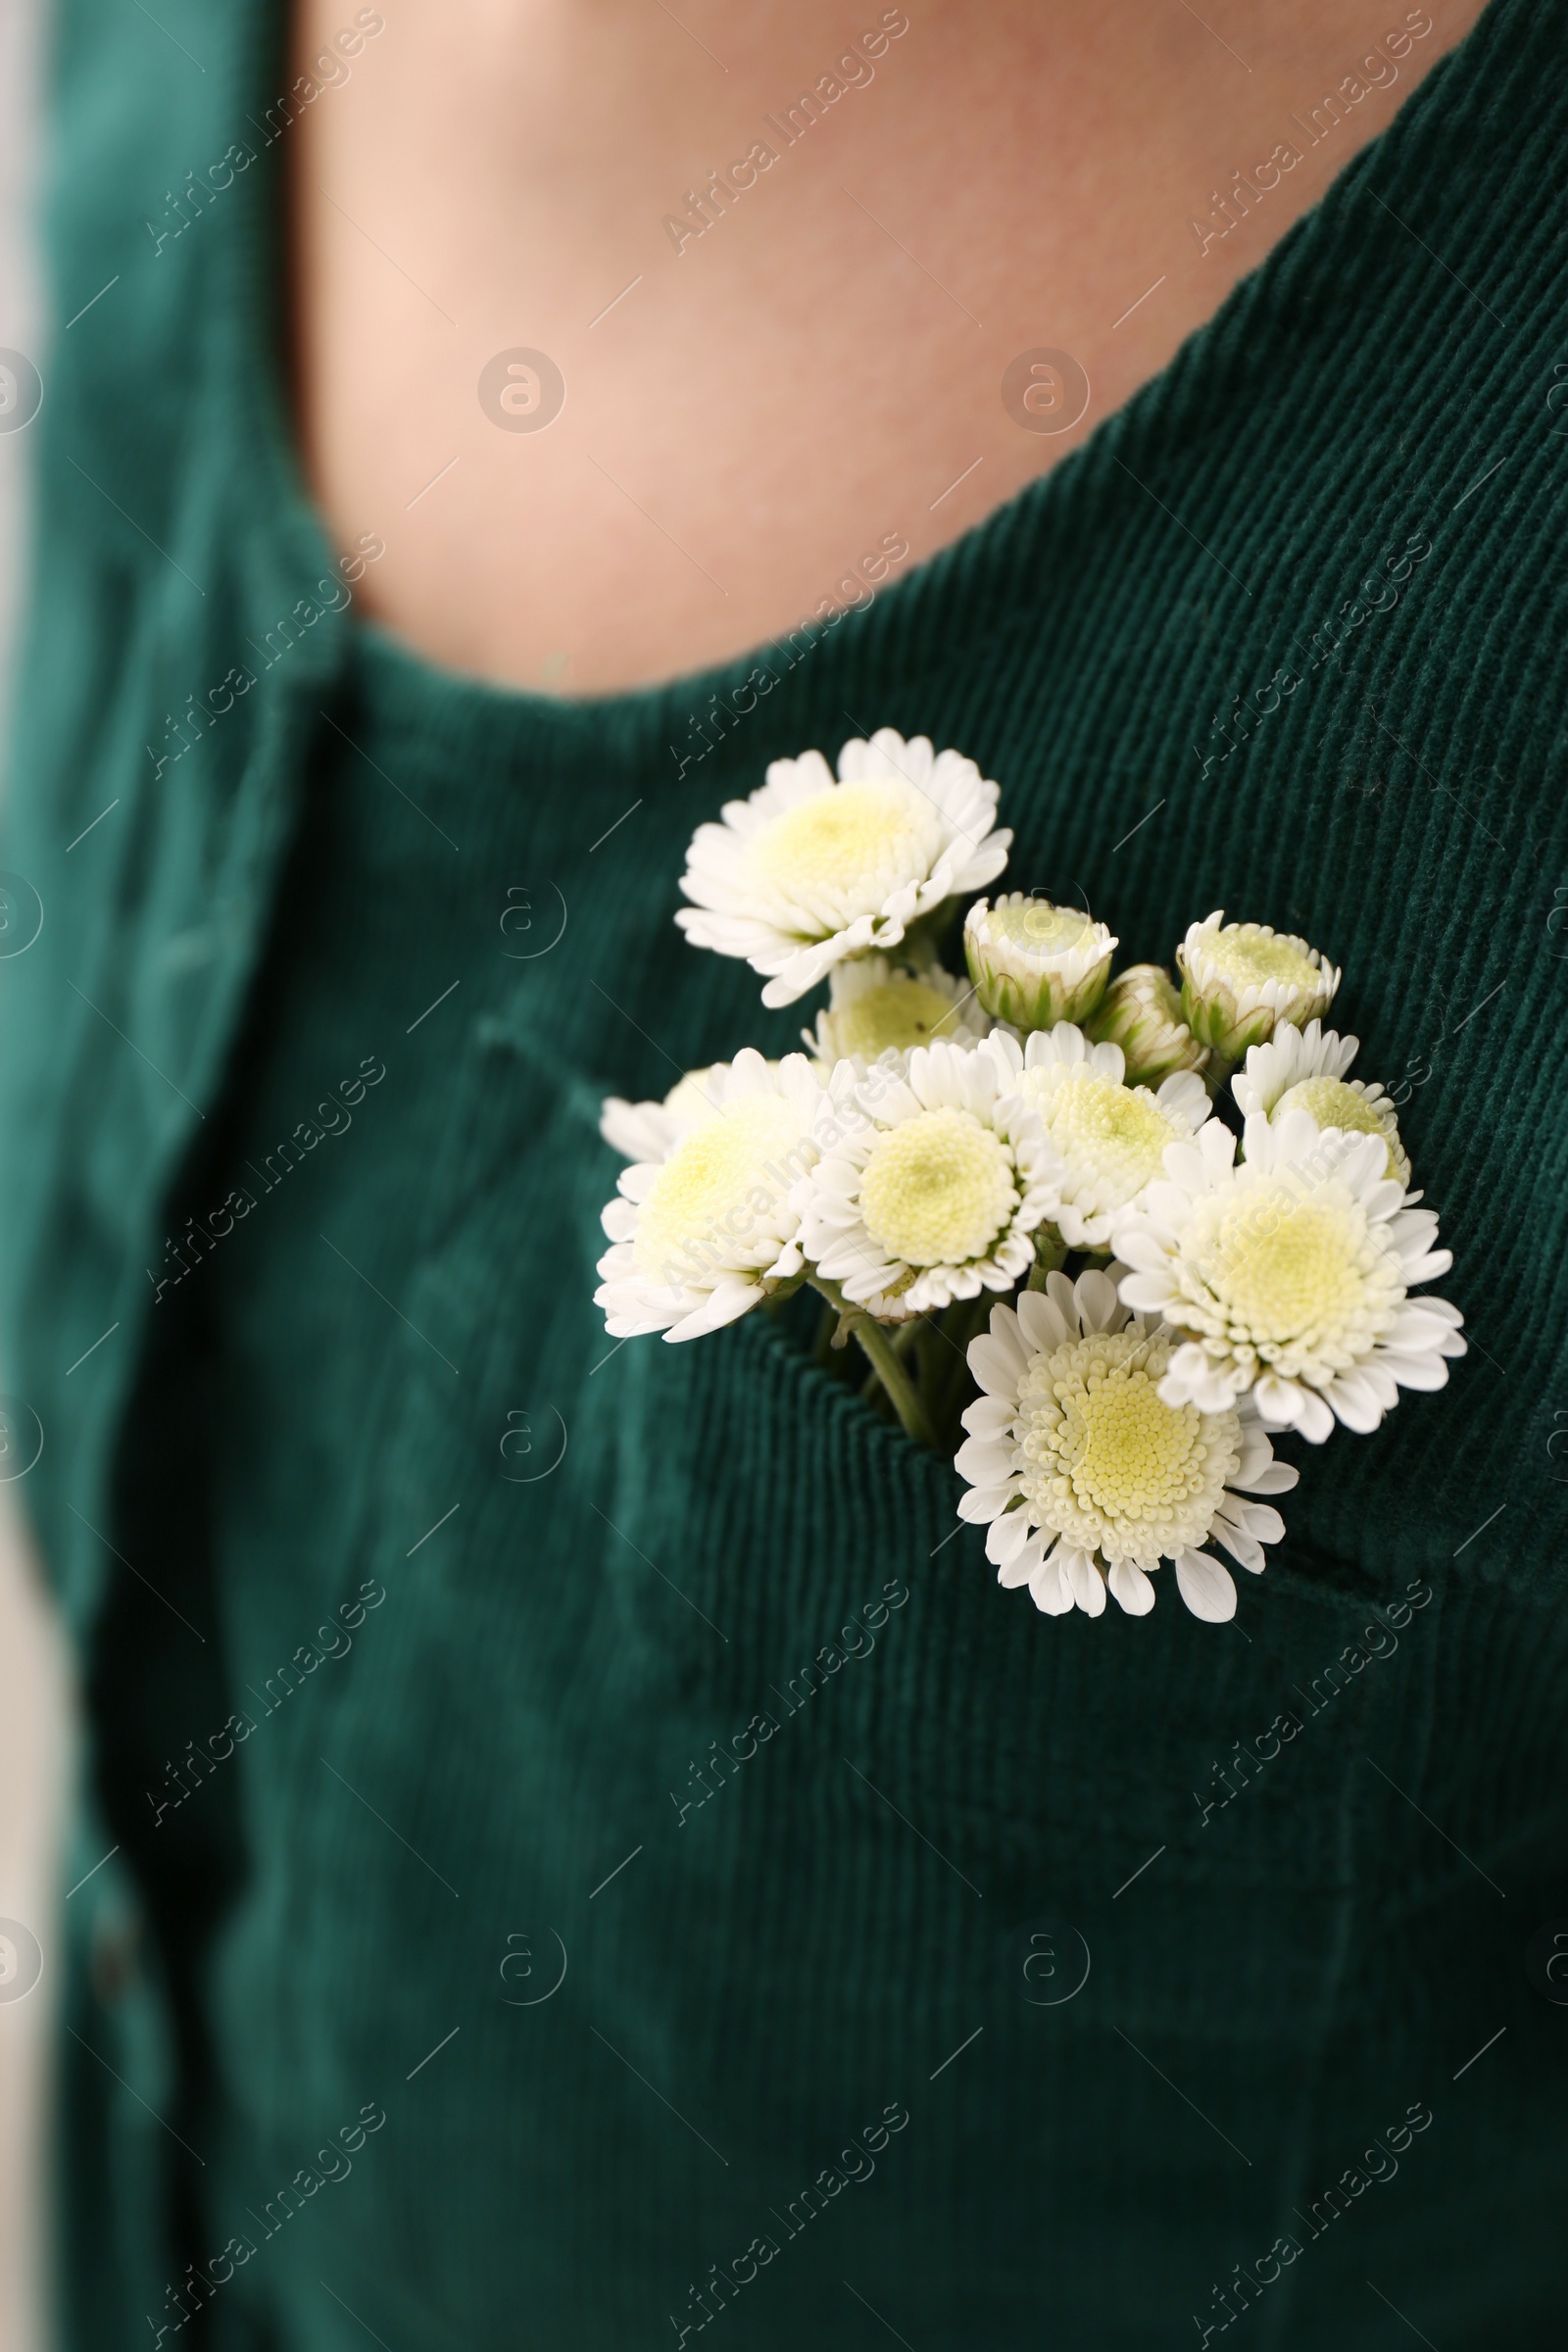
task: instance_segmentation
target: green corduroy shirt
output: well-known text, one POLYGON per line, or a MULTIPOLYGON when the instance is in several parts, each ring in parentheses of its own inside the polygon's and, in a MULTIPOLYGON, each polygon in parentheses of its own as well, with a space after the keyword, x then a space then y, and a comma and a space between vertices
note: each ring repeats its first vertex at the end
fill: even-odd
POLYGON ((1383 2346, 1401 2317, 1449 2351, 1553 2342, 1565 2164, 1555 2089, 1568 2019, 1531 1981, 1531 1938, 1565 1916, 1564 928, 1562 11, 1501 0, 1170 367, 1042 483, 835 624, 660 689, 575 704, 446 678, 357 623, 355 562, 330 550, 299 480, 279 368, 278 12, 163 10, 206 71, 183 71, 144 12, 67 0, 59 15, 49 251, 62 319, 107 288, 42 360, 36 579, 12 756, 4 861, 42 928, 0 961, 0 1330, 25 1499, 83 1659, 91 1733, 66 1915, 61 2297, 73 2352, 197 2338, 238 2352, 641 2344, 1000 2346, 1383 2346), (956 1477, 814 1364, 790 1320, 759 1316, 693 1346, 608 1342, 590 1297, 616 1162, 596 1130, 601 1097, 662 1095, 677 1069, 794 1037, 744 967, 691 952, 671 922, 689 834, 781 756, 888 724, 961 748, 1002 783, 1015 880, 1109 916, 1127 957, 1162 959, 1211 906, 1306 934, 1347 971, 1335 1013, 1396 1096, 1473 1344, 1445 1390, 1298 1460, 1286 1539, 1226 1628, 1194 1621, 1167 1585, 1152 1617, 1043 1620, 956 1527, 956 1477))

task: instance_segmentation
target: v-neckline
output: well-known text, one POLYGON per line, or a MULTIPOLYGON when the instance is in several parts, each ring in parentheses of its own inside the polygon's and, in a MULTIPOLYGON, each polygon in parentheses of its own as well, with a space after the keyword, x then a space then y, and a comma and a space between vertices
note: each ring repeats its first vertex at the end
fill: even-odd
MULTIPOLYGON (((1296 220, 1160 368, 1097 423, 1083 443, 878 592, 869 607, 849 610, 835 625, 861 632, 890 626, 889 613, 908 614, 989 568, 1004 548, 1034 537, 1042 521, 1108 455, 1225 343, 1237 315, 1261 303, 1303 244, 1330 231, 1358 184, 1448 104, 1468 74, 1470 53, 1524 0, 1490 0, 1463 39, 1435 63, 1387 124, 1351 156, 1314 204, 1296 220)), ((257 456, 258 506, 302 571, 336 574, 338 564, 328 527, 306 480, 286 358, 289 280, 286 184, 275 157, 270 168, 237 175, 233 318, 239 376, 255 403, 246 443, 257 456)), ((438 698, 465 699, 575 733, 583 725, 634 726, 639 716, 691 710, 735 692, 777 652, 779 639, 765 639, 737 654, 661 680, 581 696, 558 696, 463 671, 428 656, 382 624, 362 619, 354 624, 377 657, 418 679, 438 698)), ((234 117, 254 125, 288 47, 287 1, 280 11, 257 6, 229 54, 234 117)))

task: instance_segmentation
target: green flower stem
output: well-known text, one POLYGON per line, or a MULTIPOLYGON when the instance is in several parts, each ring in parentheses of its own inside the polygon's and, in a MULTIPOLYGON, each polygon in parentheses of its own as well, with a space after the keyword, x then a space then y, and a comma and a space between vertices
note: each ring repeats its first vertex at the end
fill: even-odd
POLYGON ((1229 1057, 1216 1049, 1210 1049, 1208 1060, 1200 1073, 1211 1100, 1216 1100, 1225 1089, 1233 1073, 1240 1065, 1241 1057, 1229 1057))
POLYGON ((869 1314, 845 1299, 838 1286, 818 1276, 811 1276, 811 1286, 840 1312, 842 1327, 854 1334, 893 1404, 906 1433, 917 1443, 934 1449, 935 1442, 923 1403, 889 1335, 869 1314))
POLYGON ((1035 1246, 1035 1261, 1029 1273, 1026 1288, 1032 1291, 1044 1291, 1048 1276, 1063 1266, 1068 1252, 1066 1246, 1054 1227, 1049 1224, 1037 1230, 1035 1246))

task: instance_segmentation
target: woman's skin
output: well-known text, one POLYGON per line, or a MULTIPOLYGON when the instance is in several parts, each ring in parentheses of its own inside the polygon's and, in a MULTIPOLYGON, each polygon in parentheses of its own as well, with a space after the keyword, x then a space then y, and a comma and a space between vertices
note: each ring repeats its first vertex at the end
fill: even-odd
MULTIPOLYGON (((1472 24, 1480 0, 377 0, 373 31, 291 132, 298 410, 309 476, 342 548, 373 532, 387 549, 359 584, 363 607, 431 658, 500 681, 578 695, 637 686, 724 659, 790 627, 885 538, 908 544, 892 576, 959 534, 1061 457, 1165 364, 1472 24), (1025 429, 1004 408, 1001 380, 1014 356, 1044 347, 1071 354, 1091 387, 1083 418, 1060 433, 1025 429), (481 408, 477 380, 492 356, 520 348, 545 352, 564 378, 565 406, 545 430, 503 430, 481 408), (663 219, 760 140, 779 158, 680 250, 663 219), (828 74, 850 85, 788 144, 785 110, 828 74), (1241 172, 1253 191, 1232 228, 1214 203, 1241 172)), ((298 72, 354 26, 351 0, 303 0, 294 50, 298 72)))

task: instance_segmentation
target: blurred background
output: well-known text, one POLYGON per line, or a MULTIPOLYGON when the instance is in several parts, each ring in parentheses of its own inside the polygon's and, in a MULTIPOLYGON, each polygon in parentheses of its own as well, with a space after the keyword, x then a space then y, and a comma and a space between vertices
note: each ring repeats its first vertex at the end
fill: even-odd
MULTIPOLYGON (((42 326, 42 302, 32 233, 32 218, 40 157, 40 0, 0 0, 0 348, 19 348, 37 362, 42 326)), ((28 448, 26 433, 0 433, 0 715, 7 709, 22 581, 28 448)))
MULTIPOLYGON (((36 2352, 46 2339, 41 2315, 48 2154, 43 2093, 57 1977, 62 1894, 56 1871, 56 1822, 64 1774, 66 1707, 63 1662, 0 1451, 0 2352, 36 2352), (7 1925, 18 1922, 35 1936, 44 1956, 43 1977, 27 1990, 28 1970, 7 1925)), ((0 0, 0 349, 20 350, 44 368, 47 406, 44 315, 32 232, 41 155, 40 115, 42 10, 35 0, 0 0)), ((24 575, 31 434, 0 429, 0 743, 5 743, 24 575)), ((0 795, 9 780, 0 756, 0 795)))

